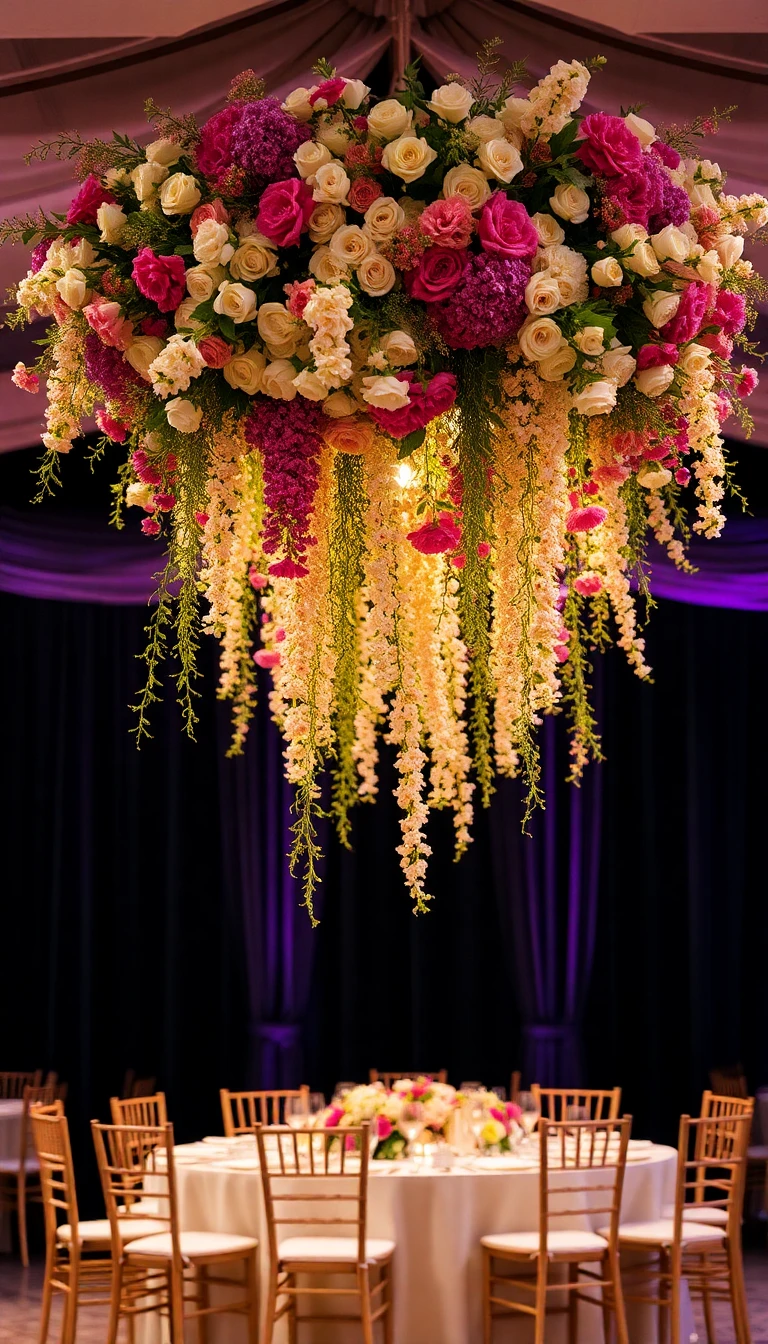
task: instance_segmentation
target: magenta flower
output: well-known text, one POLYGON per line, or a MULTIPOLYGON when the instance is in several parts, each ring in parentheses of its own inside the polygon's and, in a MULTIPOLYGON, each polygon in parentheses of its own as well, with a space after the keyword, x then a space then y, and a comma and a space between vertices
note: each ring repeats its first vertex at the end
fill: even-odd
POLYGON ((681 159, 679 152, 672 147, 661 140, 657 139, 652 144, 650 148, 651 152, 657 156, 666 167, 673 170, 677 169, 680 165, 681 159))
POLYGON ((376 1117, 375 1123, 376 1127, 376 1133, 379 1141, 384 1141, 393 1133, 393 1126, 390 1120, 385 1115, 381 1114, 376 1117))
POLYGON ((619 177, 640 167, 643 155, 642 147, 639 140, 629 129, 622 118, 599 112, 585 116, 580 128, 581 142, 576 152, 578 158, 592 172, 611 177, 619 177))
POLYGON ((532 258, 538 249, 538 235, 525 207, 519 202, 511 200, 501 191, 496 191, 483 208, 478 222, 478 234, 484 251, 506 259, 532 258))
POLYGON ((637 366, 638 370, 665 365, 676 365, 679 359, 679 350, 674 344, 667 342, 662 344, 647 344, 640 348, 637 357, 637 366))
POLYGON ((746 319, 746 302, 743 295, 722 288, 717 295, 714 309, 709 320, 711 324, 721 328, 726 335, 732 336, 742 332, 746 319))
POLYGON ((299 175, 293 157, 300 144, 311 138, 311 130, 283 111, 277 98, 268 97, 258 100, 241 104, 241 114, 231 127, 230 148, 232 164, 247 173, 252 186, 259 187, 299 175))
POLYGON ((80 189, 70 204, 66 218, 67 224, 85 223, 92 224, 96 223, 98 209, 101 204, 115 202, 115 196, 104 188, 96 176, 90 174, 83 183, 80 189))
POLYGON ((682 294, 677 310, 671 319, 660 328, 660 333, 666 342, 682 345, 694 339, 700 332, 710 300, 709 286, 697 281, 689 284, 682 294))
POLYGON ((566 519, 566 530, 573 532, 585 532, 593 530, 602 524, 608 516, 606 508, 596 505, 588 505, 586 506, 572 508, 566 519))
POLYGON ((113 442, 121 443, 125 441, 127 437, 129 426, 113 417, 102 409, 97 409, 95 413, 95 420, 102 433, 113 442))
POLYGON ((281 661, 281 653, 277 650, 258 649, 253 655, 253 660, 259 667, 269 669, 279 665, 281 661))
POLYGON ((256 219, 257 229, 280 247, 297 246, 302 233, 306 230, 314 205, 312 189, 299 178, 269 184, 262 194, 256 219))
POLYGON ((602 580, 600 576, 593 573, 578 576, 574 581, 574 587, 578 593, 584 596, 591 596, 602 590, 602 580))
POLYGON ((345 78, 337 77, 324 80, 309 96, 308 102, 313 108, 321 99, 328 108, 335 104, 342 97, 346 84, 345 78))
POLYGON ((141 529, 144 534, 150 536, 156 536, 160 533, 161 527, 159 521, 148 517, 142 520, 141 529))
POLYGON ((750 396, 754 392, 758 385, 759 380, 757 371, 753 368, 747 366, 743 366, 737 373, 734 384, 735 390, 740 398, 744 398, 750 396))
POLYGON ((20 389, 35 395, 40 389, 39 375, 32 370, 27 368, 23 362, 19 361, 14 367, 11 376, 11 381, 20 389))
POLYGON ((451 513, 441 513, 438 518, 407 534, 407 538, 418 552, 425 554, 439 554, 454 550, 459 544, 461 540, 461 528, 451 513))
POLYGON ((232 131, 242 117, 243 105, 238 103, 230 103, 204 123, 195 152, 195 161, 199 172, 204 176, 215 180, 232 166, 232 131))
POLYGON ((308 573, 305 558, 307 549, 316 543, 310 527, 319 470, 319 457, 323 442, 320 427, 324 417, 319 403, 302 398, 287 402, 256 395, 245 425, 245 439, 261 451, 263 465, 265 517, 263 529, 263 549, 268 556, 282 551, 282 558, 269 564, 269 574, 277 577, 302 578, 308 573))
POLYGON ((36 245, 31 254, 30 261, 30 268, 33 273, 37 273, 42 267, 46 259, 53 240, 49 239, 42 241, 36 245))
POLYGON ((437 330, 451 348, 464 349, 506 344, 515 336, 527 314, 525 289, 531 274, 529 261, 521 258, 507 258, 486 253, 470 256, 460 283, 449 300, 434 306, 431 311, 437 330))
POLYGON ((370 415, 382 429, 397 439, 424 427, 452 406, 456 398, 456 377, 448 372, 441 372, 433 376, 426 384, 422 384, 412 371, 400 371, 398 378, 409 385, 410 403, 406 406, 394 411, 373 407, 368 408, 370 415))
POLYGON ((451 247, 433 246, 425 252, 414 269, 408 271, 404 278, 407 291, 410 297, 429 303, 437 302, 448 298, 456 288, 463 274, 467 258, 466 252, 458 251, 451 247))
POLYGON ((185 279, 185 267, 183 258, 175 255, 157 255, 148 247, 144 247, 133 260, 132 277, 142 295, 155 303, 161 312, 168 312, 176 309, 185 297, 186 290, 185 279))
POLYGON ((331 1106, 326 1113, 325 1123, 326 1127, 336 1127, 344 1117, 344 1111, 342 1107, 338 1106, 331 1106))

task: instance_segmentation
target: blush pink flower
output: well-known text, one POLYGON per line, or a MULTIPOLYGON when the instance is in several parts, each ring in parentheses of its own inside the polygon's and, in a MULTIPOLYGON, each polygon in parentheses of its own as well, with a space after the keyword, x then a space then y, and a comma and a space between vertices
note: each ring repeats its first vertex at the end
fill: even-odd
POLYGON ((737 371, 734 384, 735 390, 740 398, 744 398, 749 396, 754 392, 758 385, 759 380, 757 371, 753 368, 747 366, 743 366, 737 371))
POLYGON ((467 254, 451 247, 433 246, 426 251, 415 268, 405 274, 405 285, 410 297, 427 302, 436 302, 449 298, 456 288, 464 272, 467 254))
POLYGON ((95 175, 90 174, 83 183, 80 189, 70 204, 66 218, 67 224, 84 223, 95 224, 99 207, 105 203, 115 203, 115 198, 113 194, 104 188, 95 175))
POLYGON ((442 200, 438 200, 428 205, 419 218, 418 226, 422 234, 434 244, 449 248, 464 249, 469 245, 474 226, 473 216, 469 205, 465 199, 457 196, 442 200))
POLYGON ((306 229, 314 207, 312 190, 302 179, 289 179, 268 185, 262 194, 256 221, 257 229, 280 247, 298 245, 301 235, 306 229))
POLYGON ((281 653, 277 650, 272 650, 258 649, 253 656, 253 660, 259 667, 269 669, 278 666, 281 661, 281 653))
POLYGON ((257 570, 255 566, 250 566, 248 574, 249 582, 256 591, 262 590, 268 586, 269 581, 268 576, 257 570))
POLYGON ((303 317, 304 310, 316 285, 315 280, 311 278, 303 281, 297 281, 284 285, 283 289, 287 297, 287 307, 291 315, 299 319, 303 317))
POLYGON ((27 368, 25 364, 20 361, 15 366, 12 372, 11 377, 13 383, 22 390, 34 394, 38 393, 40 389, 40 384, 38 375, 33 371, 27 368))
POLYGON ((729 360, 732 356, 734 345, 732 338, 728 336, 721 330, 717 332, 710 332, 700 335, 698 339, 700 344, 711 350, 720 357, 725 360, 729 360))
POLYGON ((218 369, 225 367, 232 359, 232 348, 223 338, 213 335, 203 338, 198 345, 198 349, 208 367, 218 369))
POLYGON ((596 505, 578 506, 571 509, 566 519, 566 529, 571 532, 585 532, 593 530, 602 524, 608 516, 606 508, 596 505))
POLYGON ((105 436, 114 442, 121 443, 126 441, 129 426, 121 421, 111 416, 104 409, 97 409, 94 417, 99 428, 105 436))
POLYGON ((190 229, 194 239, 201 224, 206 221, 211 219, 221 223, 228 224, 231 216, 223 203, 218 197, 210 202, 201 205, 195 208, 190 217, 190 229))
POLYGON ((446 512, 414 531, 407 534, 407 538, 416 550, 423 554, 439 554, 455 550, 461 540, 461 528, 452 515, 446 512))
POLYGON ((124 317, 120 304, 114 301, 105 301, 97 299, 84 307, 82 311, 90 327, 99 337, 103 344, 121 350, 126 350, 133 340, 133 323, 124 317))
POLYGON ((601 591, 603 585, 601 577, 597 574, 593 573, 586 573, 577 577, 574 581, 574 587, 579 594, 583 596, 591 596, 601 591))
POLYGON ((456 376, 447 372, 441 372, 433 376, 426 385, 422 384, 413 372, 403 370, 396 375, 401 381, 408 384, 410 401, 408 405, 394 411, 369 406, 369 413, 379 426, 394 438, 402 438, 416 430, 423 428, 435 418, 450 408, 456 399, 456 376))
POLYGON ((503 192, 497 190, 482 209, 478 224, 478 234, 484 251, 507 259, 532 258, 538 249, 538 235, 525 207, 519 202, 510 200, 503 192))
POLYGON ((185 265, 182 257, 175 255, 156 255, 150 247, 145 247, 138 253, 133 262, 132 277, 142 295, 155 303, 161 312, 168 312, 176 309, 184 299, 186 291, 185 278, 185 265))
POLYGON ((347 83, 341 76, 324 80, 310 95, 308 99, 310 106, 315 107, 318 102, 322 102, 327 108, 338 102, 344 92, 347 83))

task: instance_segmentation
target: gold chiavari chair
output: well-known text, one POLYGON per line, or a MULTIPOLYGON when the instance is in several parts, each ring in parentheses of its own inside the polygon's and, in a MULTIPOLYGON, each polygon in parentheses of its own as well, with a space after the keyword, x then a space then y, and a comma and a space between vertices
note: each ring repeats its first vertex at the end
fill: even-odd
POLYGON ((622 1252, 643 1253, 647 1259, 624 1269, 625 1299, 657 1305, 660 1315, 660 1338, 681 1344, 680 1309, 682 1278, 686 1277, 692 1297, 701 1297, 710 1344, 715 1340, 711 1303, 717 1298, 730 1301, 737 1344, 751 1344, 742 1264, 740 1240, 744 1190, 744 1173, 752 1116, 732 1113, 691 1118, 684 1115, 680 1121, 674 1216, 651 1222, 619 1225, 619 1245, 622 1252), (698 1210, 706 1204, 708 1221, 704 1223, 698 1210), (725 1214, 725 1223, 715 1221, 719 1209, 725 1214))
POLYGON ((277 1130, 266 1135, 261 1125, 256 1127, 267 1224, 270 1266, 262 1344, 271 1344, 276 1323, 287 1314, 290 1341, 295 1344, 298 1324, 314 1321, 345 1323, 360 1320, 364 1344, 373 1344, 375 1323, 382 1321, 384 1344, 393 1344, 393 1322, 392 1241, 367 1237, 367 1194, 370 1125, 366 1122, 360 1128, 330 1129, 277 1130), (330 1295, 360 1300, 360 1316, 298 1314, 298 1301, 303 1297, 322 1300, 330 1295), (353 1278, 353 1286, 312 1286, 305 1281, 319 1275, 353 1278), (290 1227, 288 1237, 278 1240, 278 1229, 290 1227), (299 1234, 305 1227, 310 1235, 299 1234))
POLYGON ((111 1097, 110 1104, 113 1125, 124 1125, 161 1128, 167 1123, 167 1113, 165 1092, 158 1092, 150 1095, 132 1096, 128 1098, 111 1097))
MULTIPOLYGON (((703 1094, 700 1115, 702 1119, 710 1118, 747 1117, 751 1122, 754 1112, 754 1098, 744 1098, 733 1095, 716 1095, 707 1089, 703 1094)), ((708 1197, 705 1187, 701 1184, 693 1191, 693 1199, 685 1202, 684 1217, 686 1221, 695 1221, 723 1226, 727 1225, 727 1211, 723 1204, 708 1197)), ((704 1126, 697 1131, 695 1141, 695 1153, 703 1162, 708 1155, 707 1146, 715 1143, 715 1156, 724 1157, 733 1151, 734 1145, 741 1132, 740 1126, 725 1128, 710 1131, 704 1126)), ((662 1217, 673 1218, 675 1205, 665 1206, 662 1217)), ((746 1165, 747 1174, 749 1170, 749 1159, 746 1165)))
POLYGON ((510 1081, 509 1098, 510 1102, 517 1103, 521 1088, 521 1071, 516 1070, 512 1072, 510 1081))
POLYGON ((39 1087, 42 1082, 42 1070, 27 1072, 0 1072, 0 1100, 22 1100, 25 1087, 39 1087))
POLYGON ((62 1100, 59 1087, 27 1086, 23 1090, 19 1137, 19 1148, 17 1157, 0 1158, 0 1211, 15 1212, 17 1217, 20 1253, 22 1264, 25 1268, 29 1265, 27 1227, 27 1204, 42 1202, 39 1166, 30 1131, 30 1108, 38 1104, 49 1105, 57 1100, 62 1100))
POLYGON ((113 1269, 111 1305, 107 1344, 116 1344, 121 1319, 127 1319, 131 1333, 136 1316, 158 1310, 169 1322, 171 1344, 183 1344, 185 1321, 197 1320, 201 1342, 207 1340, 207 1323, 210 1315, 233 1313, 246 1316, 248 1344, 258 1344, 259 1314, 258 1241, 254 1238, 219 1232, 182 1231, 179 1226, 173 1155, 173 1125, 159 1126, 104 1125, 92 1120, 92 1129, 111 1233, 113 1269), (127 1239, 124 1228, 143 1221, 151 1207, 164 1230, 127 1239), (242 1279, 228 1278, 216 1271, 241 1264, 242 1279), (228 1297, 211 1302, 210 1288, 229 1289, 228 1297))
POLYGON ((124 1099, 154 1095, 157 1090, 155 1077, 137 1077, 134 1069, 127 1069, 124 1077, 120 1097, 124 1099))
POLYGON ((225 1136, 230 1137, 253 1132, 255 1124, 278 1125, 284 1122, 285 1101, 290 1098, 303 1098, 306 1111, 309 1115, 309 1085, 303 1085, 297 1089, 232 1092, 228 1089, 220 1089, 220 1097, 225 1136))
POLYGON ((579 1301, 602 1307, 606 1342, 610 1340, 610 1321, 614 1317, 618 1344, 628 1344, 619 1265, 618 1230, 627 1148, 633 1119, 627 1115, 618 1121, 540 1122, 539 1228, 533 1231, 491 1235, 482 1238, 484 1344, 491 1344, 494 1319, 516 1313, 534 1316, 536 1344, 545 1344, 548 1315, 567 1313, 569 1317, 569 1343, 576 1344, 579 1301), (609 1216, 609 1225, 599 1233, 583 1228, 585 1217, 609 1216), (535 1265, 535 1275, 522 1277, 498 1273, 496 1264, 512 1265, 517 1271, 535 1265), (567 1264, 568 1282, 549 1281, 550 1265, 567 1264), (548 1308, 548 1293, 568 1293, 568 1306, 548 1308), (504 1293, 511 1289, 534 1300, 514 1299, 504 1293), (572 1226, 564 1228, 551 1225, 561 1219, 568 1219, 572 1226), (592 1294, 597 1287, 601 1290, 600 1298, 592 1294))
POLYGON ((622 1091, 620 1087, 609 1089, 589 1089, 575 1090, 543 1087, 535 1083, 530 1086, 534 1098, 538 1101, 542 1118, 558 1122, 567 1120, 569 1108, 583 1108, 588 1112, 590 1120, 617 1120, 620 1111, 622 1091))
POLYGON ((391 1089, 394 1083, 406 1079, 428 1078, 437 1083, 443 1084, 447 1083, 447 1069, 442 1069, 434 1072, 424 1071, 396 1072, 381 1072, 375 1069, 369 1069, 369 1083, 374 1084, 380 1081, 387 1089, 391 1089))

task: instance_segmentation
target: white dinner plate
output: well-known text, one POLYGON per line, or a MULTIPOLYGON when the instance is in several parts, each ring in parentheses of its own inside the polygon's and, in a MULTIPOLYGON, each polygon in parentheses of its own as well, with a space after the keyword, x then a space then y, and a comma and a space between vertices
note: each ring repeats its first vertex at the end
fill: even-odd
POLYGON ((258 1172, 260 1170, 258 1159, 254 1158, 239 1158, 234 1157, 217 1159, 211 1164, 215 1169, 238 1171, 254 1171, 258 1172))
POLYGON ((480 1155, 471 1160, 471 1170, 491 1172, 498 1172, 528 1170, 534 1169, 538 1164, 532 1160, 511 1155, 491 1156, 480 1155))

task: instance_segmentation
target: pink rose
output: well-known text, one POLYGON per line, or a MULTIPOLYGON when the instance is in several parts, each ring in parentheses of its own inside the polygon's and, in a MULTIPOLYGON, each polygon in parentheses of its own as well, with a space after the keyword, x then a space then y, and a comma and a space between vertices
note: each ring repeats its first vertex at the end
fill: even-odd
POLYGON ((280 247, 298 245, 301 233, 305 231, 314 206, 312 189, 301 179, 290 179, 268 185, 262 194, 256 221, 257 229, 280 247))
POLYGON ((95 420, 102 433, 113 442, 121 443, 125 441, 127 437, 129 426, 111 416, 104 409, 98 409, 95 413, 95 420))
POLYGON ((321 99, 327 108, 334 105, 343 95, 346 84, 345 78, 336 77, 323 81, 309 96, 308 102, 313 108, 321 99))
POLYGON ((714 309, 709 320, 711 324, 720 327, 729 337, 742 332, 746 319, 746 302, 743 295, 724 289, 718 291, 714 309))
POLYGON ((699 343, 708 348, 724 360, 730 360, 733 352, 733 340, 722 331, 702 334, 699 338, 699 343))
POLYGON ((138 253, 133 262, 132 277, 142 295, 155 303, 161 312, 168 312, 176 309, 185 297, 185 268, 183 258, 175 255, 157 256, 150 247, 145 247, 138 253))
POLYGON ((478 225, 478 232, 483 249, 504 258, 529 258, 534 256, 538 247, 538 235, 524 206, 518 202, 509 200, 503 192, 495 192, 482 210, 478 225))
POLYGON ((434 519, 413 532, 407 534, 407 538, 418 552, 425 554, 439 554, 454 550, 459 544, 461 540, 461 528, 452 515, 446 512, 439 515, 438 519, 434 519))
POLYGON ((198 349, 208 367, 217 369, 225 367, 232 359, 232 347, 219 336, 209 336, 202 339, 198 345, 198 349))
POLYGON ((640 348, 637 357, 637 370, 642 370, 652 367, 667 365, 675 366, 679 359, 679 350, 674 344, 668 343, 661 344, 647 344, 640 348))
POLYGON ((326 1114, 325 1123, 325 1127, 336 1127, 344 1117, 344 1111, 342 1107, 338 1106, 331 1106, 326 1114))
POLYGON ((397 374, 398 378, 409 385, 409 405, 394 411, 369 406, 369 413, 379 426, 394 438, 402 438, 418 429, 423 428, 432 420, 452 406, 456 397, 456 376, 445 371, 434 375, 425 387, 413 372, 404 370, 397 374))
POLYGON ((119 303, 97 299, 85 306, 82 311, 90 326, 99 337, 103 344, 121 350, 126 350, 133 339, 133 323, 124 317, 119 303))
POLYGON ((458 196, 442 200, 438 200, 427 206, 419 218, 418 225, 422 234, 434 243, 448 248, 463 249, 467 247, 470 241, 474 226, 472 212, 466 200, 458 196))
POLYGON ((381 186, 375 179, 365 176, 360 176, 352 184, 348 193, 348 200, 351 208, 360 214, 364 214, 373 203, 377 199, 384 193, 381 186))
POLYGON ((522 1108, 517 1104, 509 1101, 505 1106, 507 1116, 509 1120, 519 1120, 522 1114, 522 1108))
POLYGON ((410 297, 428 302, 436 302, 448 298, 454 291, 463 275, 466 263, 466 253, 449 247, 433 246, 426 251, 415 268, 405 274, 405 285, 410 297))
POLYGON ((70 204, 66 218, 67 224, 83 223, 96 224, 98 210, 101 204, 108 203, 115 203, 115 197, 103 187, 96 176, 90 174, 83 183, 80 189, 70 204))
POLYGON ((281 661, 280 651, 259 649, 253 654, 253 660, 259 667, 263 668, 270 669, 279 665, 281 661))
POLYGON ((671 319, 659 329, 665 341, 680 345, 693 340, 701 330, 710 300, 709 287, 702 282, 691 282, 683 292, 677 310, 671 319))
POLYGON ((643 155, 642 147, 636 135, 631 132, 621 117, 613 116, 598 111, 585 117, 580 128, 581 142, 576 152, 577 156, 590 171, 607 176, 622 176, 640 168, 643 155))
POLYGON ((204 221, 212 219, 220 223, 228 224, 230 219, 229 213, 221 200, 217 198, 210 202, 199 206, 190 215, 190 229, 194 239, 200 226, 204 221))

